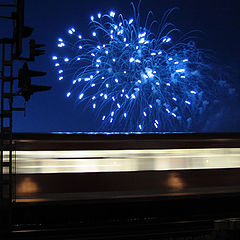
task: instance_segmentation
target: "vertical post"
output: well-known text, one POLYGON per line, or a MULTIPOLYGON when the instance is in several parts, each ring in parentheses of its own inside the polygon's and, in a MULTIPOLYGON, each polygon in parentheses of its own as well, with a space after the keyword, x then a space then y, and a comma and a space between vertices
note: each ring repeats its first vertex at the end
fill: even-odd
POLYGON ((3 145, 4 140, 2 139, 4 138, 3 133, 3 120, 4 122, 3 113, 3 106, 4 102, 3 95, 4 86, 3 79, 4 67, 3 62, 5 50, 5 46, 2 42, 1 51, 2 49, 2 59, 1 76, 1 138, 0 142, 1 146, 1 154, 0 171, 0 185, 1 183, 0 189, 1 197, 0 201, 2 202, 3 198, 3 161, 4 155, 3 157, 4 152, 3 145))
POLYGON ((1 155, 0 182, 1 194, 0 198, 1 204, 2 221, 1 226, 4 227, 5 232, 9 231, 11 227, 11 208, 13 197, 13 191, 12 160, 13 156, 12 151, 13 151, 12 130, 12 122, 13 100, 13 44, 13 39, 1 39, 2 51, 2 56, 1 79, 1 138, 0 142, 1 146, 1 155), (6 46, 9 46, 8 53, 8 57, 6 60, 6 46), (9 67, 8 71, 5 70, 9 67))

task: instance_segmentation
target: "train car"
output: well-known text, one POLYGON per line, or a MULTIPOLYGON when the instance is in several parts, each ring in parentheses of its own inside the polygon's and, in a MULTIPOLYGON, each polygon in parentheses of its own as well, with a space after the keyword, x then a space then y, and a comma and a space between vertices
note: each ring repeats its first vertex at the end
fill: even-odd
POLYGON ((227 134, 190 134, 112 134, 56 133, 54 134, 14 134, 15 150, 14 154, 15 190, 15 199, 17 203, 28 202, 61 201, 65 200, 108 199, 141 198, 167 196, 181 196, 239 192, 240 188, 240 135, 235 133, 227 134))
POLYGON ((239 234, 240 212, 239 208, 240 194, 240 134, 110 134, 56 133, 54 134, 14 134, 15 149, 13 153, 15 190, 10 214, 12 222, 10 239, 131 239, 193 239, 220 239, 226 232, 234 235, 239 234))

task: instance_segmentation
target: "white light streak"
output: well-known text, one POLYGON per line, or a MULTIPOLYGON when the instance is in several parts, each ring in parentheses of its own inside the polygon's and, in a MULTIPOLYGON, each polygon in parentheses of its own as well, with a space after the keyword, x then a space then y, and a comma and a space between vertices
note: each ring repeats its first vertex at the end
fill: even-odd
POLYGON ((132 24, 134 20, 132 19, 129 20, 129 25, 132 24))
POLYGON ((134 62, 135 60, 132 56, 129 60, 130 63, 134 62))
POLYGON ((109 15, 114 18, 115 14, 115 12, 114 11, 110 11, 110 14, 109 15))
POLYGON ((176 72, 179 73, 185 72, 185 69, 177 69, 176 72))
POLYGON ((82 92, 79 96, 79 99, 82 99, 84 95, 82 92))

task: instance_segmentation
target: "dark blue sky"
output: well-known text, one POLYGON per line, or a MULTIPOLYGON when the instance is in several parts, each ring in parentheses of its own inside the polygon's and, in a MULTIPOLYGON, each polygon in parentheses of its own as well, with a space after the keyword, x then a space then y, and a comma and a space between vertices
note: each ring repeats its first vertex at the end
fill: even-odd
MULTIPOLYGON (((58 37, 63 35, 68 28, 73 26, 80 29, 83 33, 88 31, 89 15, 95 14, 99 11, 104 12, 114 9, 117 13, 121 12, 127 18, 132 17, 132 12, 129 0, 88 0, 84 1, 80 0, 25 0, 25 25, 34 27, 34 32, 31 38, 36 39, 40 43, 46 44, 46 54, 37 58, 36 62, 29 64, 30 68, 47 72, 47 76, 41 79, 34 78, 32 83, 40 83, 54 87, 51 91, 34 95, 27 104, 26 117, 21 113, 14 113, 14 131, 21 132, 42 132, 65 131, 78 131, 95 130, 95 115, 81 111, 81 106, 75 104, 74 100, 64 97, 70 82, 59 82, 51 60, 51 56, 58 53, 56 45, 56 41, 58 37)), ((188 32, 195 29, 202 31, 201 37, 198 41, 198 47, 213 50, 214 55, 219 63, 230 67, 235 74, 233 78, 233 85, 239 89, 240 49, 240 1, 238 0, 172 0, 143 0, 141 11, 144 17, 149 10, 153 11, 156 19, 160 20, 164 12, 168 9, 174 7, 180 8, 168 19, 184 32, 188 32)), ((217 123, 213 123, 213 131, 240 131, 239 111, 239 103, 231 103, 231 109, 227 111, 232 113, 231 117, 226 115, 226 119, 222 119, 217 123)), ((26 49, 28 40, 24 40, 26 49)), ((0 37, 6 32, 3 30, 0 37)))

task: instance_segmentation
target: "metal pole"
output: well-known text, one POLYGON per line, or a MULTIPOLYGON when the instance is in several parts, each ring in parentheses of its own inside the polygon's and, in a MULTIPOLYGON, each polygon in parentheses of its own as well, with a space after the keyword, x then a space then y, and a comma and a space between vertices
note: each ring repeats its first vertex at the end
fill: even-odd
POLYGON ((3 137, 4 139, 3 132, 3 123, 4 119, 2 115, 3 115, 3 111, 4 99, 3 100, 4 84, 3 80, 4 72, 4 65, 3 63, 5 55, 5 44, 2 43, 2 60, 1 77, 1 109, 1 143, 1 161, 0 165, 1 163, 0 177, 1 175, 0 179, 1 187, 0 185, 1 191, 1 198, 0 200, 3 200, 3 157, 4 159, 3 153, 4 155, 3 146, 3 141, 4 143, 3 137))

